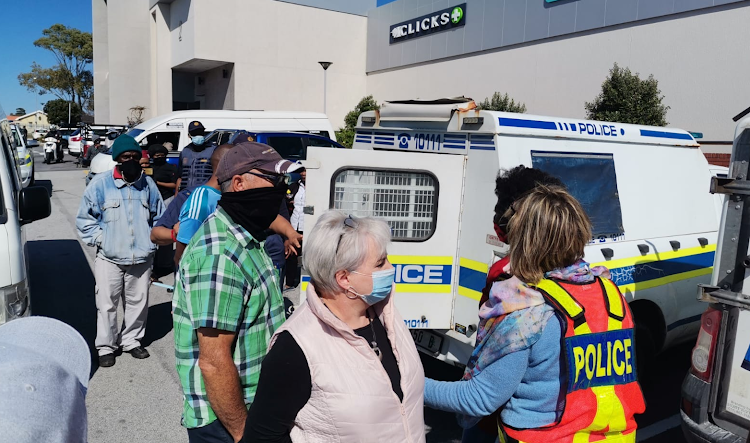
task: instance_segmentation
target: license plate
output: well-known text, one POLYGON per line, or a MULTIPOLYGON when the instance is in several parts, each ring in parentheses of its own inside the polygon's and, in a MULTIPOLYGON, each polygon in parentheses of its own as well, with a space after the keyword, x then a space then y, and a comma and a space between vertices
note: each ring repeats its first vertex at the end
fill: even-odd
POLYGON ((413 329, 411 333, 416 345, 421 348, 435 354, 439 353, 441 348, 443 337, 425 330, 413 329))

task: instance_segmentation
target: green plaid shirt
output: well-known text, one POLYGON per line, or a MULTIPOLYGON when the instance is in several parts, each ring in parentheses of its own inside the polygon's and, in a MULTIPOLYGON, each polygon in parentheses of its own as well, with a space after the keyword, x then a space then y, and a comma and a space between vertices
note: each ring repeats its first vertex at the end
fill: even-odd
POLYGON ((210 406, 198 361, 199 355, 197 329, 202 327, 237 332, 237 337, 233 355, 240 379, 246 405, 250 405, 254 399, 261 368, 261 362, 267 351, 269 339, 285 320, 283 301, 276 272, 271 260, 263 249, 263 244, 254 239, 245 229, 235 224, 223 209, 219 208, 199 229, 184 252, 176 279, 173 303, 173 313, 176 367, 183 388, 184 404, 182 423, 186 428, 204 427, 218 418, 210 406))

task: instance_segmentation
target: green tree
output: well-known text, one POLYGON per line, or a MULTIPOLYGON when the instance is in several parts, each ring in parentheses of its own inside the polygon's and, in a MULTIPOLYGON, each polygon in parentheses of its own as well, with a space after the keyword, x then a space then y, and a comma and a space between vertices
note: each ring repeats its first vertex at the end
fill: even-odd
POLYGON ((47 116, 50 123, 54 125, 63 126, 68 126, 68 121, 69 103, 70 105, 71 119, 70 121, 71 127, 81 121, 82 112, 80 106, 76 103, 71 103, 70 101, 62 99, 57 99, 46 102, 43 109, 47 116))
POLYGON ((361 99, 354 109, 347 114, 345 118, 345 126, 336 131, 336 137, 339 143, 351 149, 354 141, 355 129, 359 116, 364 112, 372 110, 379 110, 380 106, 371 94, 361 99))
POLYGON ((527 109, 524 103, 520 102, 515 102, 506 92, 503 96, 499 92, 495 92, 491 99, 485 98, 486 99, 478 104, 478 109, 483 110, 501 111, 519 113, 525 113, 527 109))
POLYGON ((80 109, 91 106, 87 102, 92 93, 93 87, 93 75, 89 69, 93 59, 93 43, 91 33, 85 32, 59 24, 56 24, 42 31, 43 36, 34 42, 34 46, 52 51, 58 63, 55 67, 44 67, 34 62, 31 67, 31 72, 23 73, 18 76, 19 83, 30 91, 53 94, 59 98, 77 103, 80 109))
POLYGON ((586 102, 585 107, 588 119, 594 120, 656 126, 667 126, 666 114, 670 107, 663 104, 664 97, 658 87, 658 81, 651 75, 645 80, 641 79, 638 73, 633 74, 629 68, 621 68, 615 63, 608 76, 603 83, 601 93, 591 102, 586 102))
POLYGON ((20 108, 16 108, 15 113, 12 115, 18 116, 22 116, 27 114, 26 110, 24 108, 18 107, 20 108))

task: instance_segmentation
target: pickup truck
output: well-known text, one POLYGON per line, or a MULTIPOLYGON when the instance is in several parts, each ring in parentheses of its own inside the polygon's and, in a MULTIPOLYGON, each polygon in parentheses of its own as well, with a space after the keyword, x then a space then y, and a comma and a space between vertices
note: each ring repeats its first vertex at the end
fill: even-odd
POLYGON ((750 179, 750 117, 744 117, 738 123, 734 138, 732 159, 727 177, 712 177, 711 193, 725 195, 712 277, 710 285, 698 285, 698 299, 709 304, 707 310, 702 314, 699 334, 691 356, 691 368, 682 385, 681 418, 683 432, 688 442, 743 443, 747 441, 750 427, 750 179))

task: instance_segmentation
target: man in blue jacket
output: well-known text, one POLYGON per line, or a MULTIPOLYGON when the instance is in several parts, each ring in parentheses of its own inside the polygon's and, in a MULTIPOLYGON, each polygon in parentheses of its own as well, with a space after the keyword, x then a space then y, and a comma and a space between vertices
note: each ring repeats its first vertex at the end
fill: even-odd
POLYGON ((142 155, 140 145, 131 136, 123 135, 116 139, 112 147, 112 156, 118 164, 111 173, 98 174, 87 186, 77 216, 76 224, 79 234, 85 243, 97 248, 94 271, 96 283, 97 333, 95 344, 98 352, 100 367, 109 367, 115 364, 115 353, 120 347, 135 358, 142 359, 149 357, 148 351, 140 345, 140 340, 144 337, 148 308, 148 295, 153 257, 156 246, 150 239, 150 231, 164 211, 164 206, 158 187, 152 179, 143 174, 139 161, 142 155), (118 328, 117 310, 120 299, 124 300, 124 323, 122 329, 118 328))

